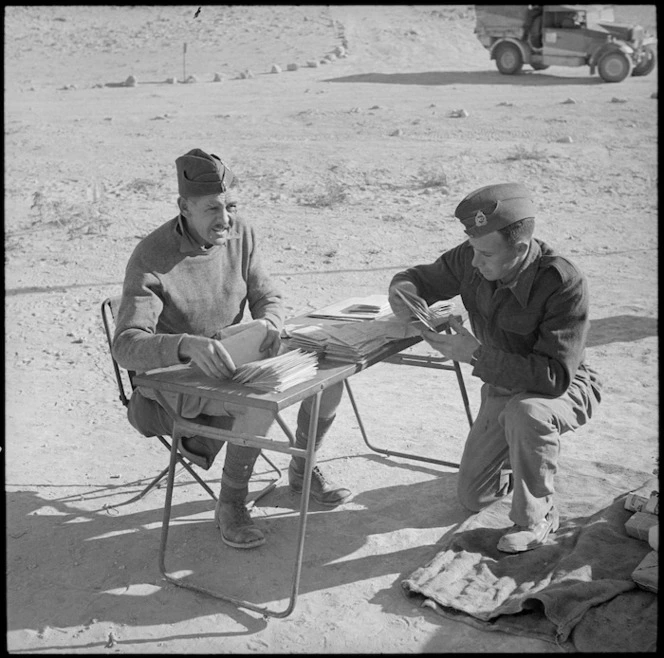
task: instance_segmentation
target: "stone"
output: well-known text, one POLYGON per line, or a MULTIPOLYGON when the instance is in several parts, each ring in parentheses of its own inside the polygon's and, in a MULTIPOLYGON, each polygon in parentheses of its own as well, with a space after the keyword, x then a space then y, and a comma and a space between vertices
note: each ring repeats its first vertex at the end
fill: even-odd
POLYGON ((277 64, 273 64, 271 69, 271 73, 276 74, 281 73, 282 71, 281 67, 277 64))
POLYGON ((124 86, 129 87, 133 87, 137 86, 138 83, 136 77, 132 75, 128 76, 124 83, 124 86))

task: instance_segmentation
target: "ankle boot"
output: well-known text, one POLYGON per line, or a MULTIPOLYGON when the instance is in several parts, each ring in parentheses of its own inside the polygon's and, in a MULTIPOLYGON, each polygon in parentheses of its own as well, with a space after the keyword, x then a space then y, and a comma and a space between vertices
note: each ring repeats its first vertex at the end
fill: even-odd
MULTIPOLYGON (((319 467, 315 466, 312 471, 310 495, 317 503, 327 506, 336 506, 344 502, 352 495, 351 491, 334 483, 322 473, 319 467)), ((302 493, 305 464, 305 458, 293 457, 289 465, 289 486, 292 492, 302 493)), ((304 450, 307 446, 310 416, 301 406, 298 417, 295 446, 304 450)), ((335 417, 326 418, 319 418, 316 434, 315 450, 318 450, 335 417)))
POLYGON ((234 548, 243 549, 255 548, 265 543, 265 537, 261 530, 256 526, 247 509, 244 498, 222 499, 221 494, 215 510, 215 523, 220 530, 221 540, 226 544, 234 548))

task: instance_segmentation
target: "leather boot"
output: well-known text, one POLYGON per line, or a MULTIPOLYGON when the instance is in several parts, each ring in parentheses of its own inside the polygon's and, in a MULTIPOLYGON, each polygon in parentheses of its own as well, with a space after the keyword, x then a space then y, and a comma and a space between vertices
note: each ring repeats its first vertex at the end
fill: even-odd
MULTIPOLYGON (((344 502, 352 495, 351 491, 334 483, 322 473, 319 467, 315 466, 312 471, 310 497, 320 504, 327 506, 336 506, 344 502)), ((296 493, 301 493, 303 489, 303 484, 305 464, 305 458, 293 457, 289 465, 289 488, 296 493)), ((301 406, 298 415, 295 446, 304 450, 308 444, 308 437, 310 416, 301 406)), ((319 418, 316 434, 315 451, 319 449, 323 439, 330 427, 335 416, 328 418, 319 418)))
POLYGON ((223 500, 220 495, 215 512, 215 522, 220 531, 221 540, 229 546, 240 549, 248 549, 257 547, 265 543, 265 537, 262 531, 256 526, 247 509, 244 497, 223 500))

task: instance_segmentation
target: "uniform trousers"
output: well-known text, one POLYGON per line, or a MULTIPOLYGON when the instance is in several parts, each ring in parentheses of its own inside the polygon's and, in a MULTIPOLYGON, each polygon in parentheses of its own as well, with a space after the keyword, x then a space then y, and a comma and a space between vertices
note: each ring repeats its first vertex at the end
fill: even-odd
MULTIPOLYGON (((274 420, 274 415, 267 410, 246 407, 185 395, 182 416, 201 424, 221 429, 258 436, 266 436, 274 420)), ((134 391, 128 406, 128 420, 143 436, 172 435, 174 422, 171 416, 153 396, 149 389, 139 389, 134 391)), ((261 449, 228 443, 221 481, 221 499, 244 498, 248 489, 248 482, 261 449)), ((323 436, 331 424, 343 394, 343 381, 322 391, 316 437, 316 448, 320 445, 323 436)), ((296 447, 306 448, 309 431, 308 422, 312 411, 315 395, 302 401, 298 415, 298 426, 296 434, 296 447)), ((203 439, 217 453, 223 446, 224 442, 203 439)), ((165 393, 164 396, 174 409, 176 405, 176 394, 165 393)))
POLYGON ((600 400, 598 385, 574 379, 564 395, 553 397, 530 393, 516 393, 484 383, 481 390, 481 406, 468 436, 461 459, 458 482, 458 498, 462 505, 476 512, 509 493, 504 470, 512 468, 513 494, 510 518, 517 525, 531 527, 543 520, 553 505, 554 481, 560 450, 560 435, 573 430, 588 422, 600 400))

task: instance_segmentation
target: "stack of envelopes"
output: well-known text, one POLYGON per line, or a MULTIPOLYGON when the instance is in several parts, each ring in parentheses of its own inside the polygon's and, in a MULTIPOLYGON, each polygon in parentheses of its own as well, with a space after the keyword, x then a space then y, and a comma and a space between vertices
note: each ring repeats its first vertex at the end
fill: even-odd
POLYGON ((318 358, 316 354, 297 349, 270 358, 249 362, 237 367, 232 380, 250 387, 269 392, 280 392, 310 379, 317 374, 318 358))
MULTIPOLYGON (((300 326, 289 326, 285 328, 288 334, 290 347, 323 354, 328 359, 346 362, 358 362, 373 355, 387 343, 420 335, 419 322, 404 323, 391 314, 384 318, 370 321, 331 323, 317 325, 307 324, 300 326)), ((438 302, 429 309, 434 323, 439 324, 442 319, 449 317, 455 304, 448 302, 438 302)))

